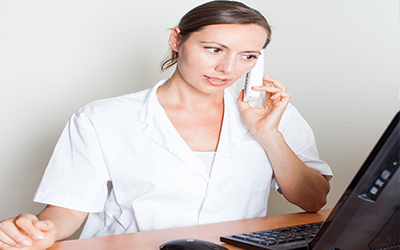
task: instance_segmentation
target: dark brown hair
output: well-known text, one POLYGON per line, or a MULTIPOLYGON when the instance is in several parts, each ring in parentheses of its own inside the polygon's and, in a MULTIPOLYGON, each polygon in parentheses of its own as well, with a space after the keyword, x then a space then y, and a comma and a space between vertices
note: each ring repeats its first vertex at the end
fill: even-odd
MULTIPOLYGON (((261 13, 254 9, 249 7, 242 3, 234 1, 224 0, 219 0, 215 1, 211 1, 196 7, 184 15, 177 27, 180 31, 179 36, 180 44, 186 41, 192 33, 200 30, 207 25, 224 24, 257 24, 264 28, 267 32, 268 36, 263 48, 264 48, 269 44, 271 37, 271 30, 270 26, 265 18, 261 13)), ((170 57, 163 62, 161 67, 162 71, 166 70, 176 64, 178 59, 178 52, 172 51, 170 57)))

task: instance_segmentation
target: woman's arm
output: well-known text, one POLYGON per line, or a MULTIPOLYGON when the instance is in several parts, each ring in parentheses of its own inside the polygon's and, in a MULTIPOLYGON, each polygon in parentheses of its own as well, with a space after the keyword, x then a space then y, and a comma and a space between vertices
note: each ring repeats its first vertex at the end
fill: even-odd
POLYGON ((306 166, 288 146, 280 132, 271 132, 269 133, 264 133, 262 137, 260 137, 259 141, 266 151, 274 170, 275 177, 284 196, 287 200, 308 212, 318 212, 326 203, 326 197, 330 189, 329 183, 325 177, 313 169, 306 166))
POLYGON ((57 229, 57 236, 56 241, 66 239, 76 232, 82 224, 86 218, 88 214, 87 212, 83 212, 69 209, 50 205, 49 205, 37 216, 39 220, 48 220, 52 221, 57 229))
POLYGON ((46 249, 53 245, 55 241, 65 239, 72 235, 81 225, 85 219, 88 213, 54 206, 48 205, 43 211, 36 216, 29 214, 21 214, 18 216, 0 222, 0 249, 4 250, 13 247, 21 248, 22 247, 26 247, 23 249, 33 250, 46 249))
POLYGON ((316 171, 306 166, 289 147, 282 135, 278 130, 279 123, 286 108, 289 102, 291 95, 286 92, 286 87, 275 78, 264 76, 263 86, 257 87, 252 87, 256 90, 266 92, 266 101, 263 107, 257 108, 253 108, 246 102, 242 101, 243 91, 239 97, 238 101, 243 117, 245 123, 267 153, 274 171, 276 179, 285 198, 292 203, 297 205, 308 212, 315 212, 322 208, 326 201, 326 197, 330 188, 329 183, 326 178, 316 171))

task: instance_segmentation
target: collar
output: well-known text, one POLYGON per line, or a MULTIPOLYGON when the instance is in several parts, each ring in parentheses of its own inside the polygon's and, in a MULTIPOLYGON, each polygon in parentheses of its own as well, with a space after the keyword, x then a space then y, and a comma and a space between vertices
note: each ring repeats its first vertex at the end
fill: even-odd
MULTIPOLYGON (((205 169, 204 164, 193 152, 175 129, 158 100, 156 93, 157 89, 168 81, 168 79, 159 82, 152 88, 149 91, 145 99, 142 107, 138 115, 138 121, 146 124, 146 127, 142 130, 142 134, 155 142, 179 158, 179 159, 195 169, 204 179, 208 180, 209 176, 205 169)), ((249 131, 244 123, 236 100, 239 92, 234 87, 230 87, 224 90, 224 115, 220 138, 213 167, 211 176, 220 175, 227 166, 229 161, 242 138, 249 131)))

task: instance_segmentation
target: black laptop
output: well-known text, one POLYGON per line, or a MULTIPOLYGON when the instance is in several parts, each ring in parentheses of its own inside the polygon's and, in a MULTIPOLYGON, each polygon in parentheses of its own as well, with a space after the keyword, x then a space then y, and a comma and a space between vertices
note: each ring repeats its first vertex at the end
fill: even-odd
POLYGON ((399 167, 400 143, 400 127, 399 120, 400 112, 398 112, 362 166, 325 221, 320 223, 307 224, 284 228, 239 234, 221 237, 221 241, 231 245, 246 249, 261 249, 280 250, 284 249, 341 250, 371 250, 400 249, 400 171, 396 171, 399 167))

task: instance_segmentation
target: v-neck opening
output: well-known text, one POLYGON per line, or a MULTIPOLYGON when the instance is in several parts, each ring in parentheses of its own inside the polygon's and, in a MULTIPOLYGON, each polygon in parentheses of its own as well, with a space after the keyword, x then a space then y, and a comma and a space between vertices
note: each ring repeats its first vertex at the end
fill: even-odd
POLYGON ((158 86, 156 90, 154 92, 158 107, 161 109, 163 114, 168 121, 169 127, 174 129, 170 130, 175 132, 177 138, 178 137, 181 139, 178 141, 184 142, 184 143, 189 150, 193 152, 211 152, 209 151, 217 152, 220 145, 222 131, 224 127, 224 123, 226 114, 225 110, 226 108, 226 104, 225 97, 226 93, 224 89, 223 104, 223 110, 221 126, 219 132, 216 149, 214 150, 209 150, 205 151, 199 150, 193 150, 178 131, 178 130, 174 125, 167 113, 166 111, 160 102, 158 98, 157 92, 158 88, 162 86, 163 84, 159 86, 158 86))

